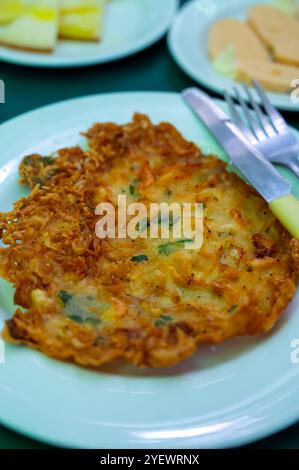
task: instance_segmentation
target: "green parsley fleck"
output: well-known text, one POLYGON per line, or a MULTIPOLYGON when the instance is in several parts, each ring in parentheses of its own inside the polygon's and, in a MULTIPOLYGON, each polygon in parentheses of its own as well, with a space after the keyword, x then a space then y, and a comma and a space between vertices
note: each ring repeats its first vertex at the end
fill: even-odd
POLYGON ((45 156, 47 157, 42 157, 41 162, 42 160, 43 165, 46 166, 50 165, 54 163, 54 158, 50 156, 45 156))
POLYGON ((237 310, 238 306, 239 305, 235 304, 233 305, 229 308, 228 313, 232 314, 233 313, 237 310))
POLYGON ((154 323, 156 327, 161 327, 166 325, 174 319, 169 315, 161 315, 159 319, 154 322, 156 323, 154 323))
POLYGON ((82 317, 78 315, 74 314, 68 316, 69 319, 79 324, 89 324, 92 326, 96 326, 100 324, 101 322, 102 321, 98 318, 91 316, 82 317))
POLYGON ((130 195, 133 196, 137 197, 139 194, 137 189, 138 181, 139 180, 134 180, 132 184, 130 184, 129 189, 130 195))
POLYGON ((148 261, 148 256, 146 255, 136 255, 138 256, 133 256, 131 259, 132 262, 138 263, 142 263, 148 261))

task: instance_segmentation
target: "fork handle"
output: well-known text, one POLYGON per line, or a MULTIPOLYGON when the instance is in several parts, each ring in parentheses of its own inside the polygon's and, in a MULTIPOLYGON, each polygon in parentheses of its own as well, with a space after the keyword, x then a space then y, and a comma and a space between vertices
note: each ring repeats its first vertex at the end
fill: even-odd
POLYGON ((284 226, 290 233, 294 237, 299 240, 299 201, 294 195, 288 195, 274 200, 269 203, 269 207, 274 214, 284 226))
POLYGON ((299 160, 295 160, 297 161, 295 162, 291 160, 286 164, 289 169, 297 176, 298 179, 299 177, 299 160))

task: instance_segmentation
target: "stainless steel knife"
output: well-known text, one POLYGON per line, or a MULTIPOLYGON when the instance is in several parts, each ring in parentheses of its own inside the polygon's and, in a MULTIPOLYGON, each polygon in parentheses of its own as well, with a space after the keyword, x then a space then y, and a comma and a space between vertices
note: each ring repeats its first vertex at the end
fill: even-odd
POLYGON ((225 113, 207 94, 196 88, 190 88, 183 91, 182 95, 184 100, 195 113, 201 119, 224 149, 234 165, 248 181, 262 196, 269 204, 271 210, 281 222, 295 238, 299 239, 299 202, 291 193, 291 186, 290 182, 283 178, 272 164, 255 148, 248 142, 241 132, 225 113))

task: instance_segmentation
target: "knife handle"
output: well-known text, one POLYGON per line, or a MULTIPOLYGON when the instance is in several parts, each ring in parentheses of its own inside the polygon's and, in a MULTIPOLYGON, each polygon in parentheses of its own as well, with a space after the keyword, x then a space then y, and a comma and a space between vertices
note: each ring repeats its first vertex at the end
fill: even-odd
POLYGON ((290 233, 294 237, 299 240, 299 200, 292 195, 288 195, 274 200, 269 203, 269 207, 274 214, 284 226, 290 233))

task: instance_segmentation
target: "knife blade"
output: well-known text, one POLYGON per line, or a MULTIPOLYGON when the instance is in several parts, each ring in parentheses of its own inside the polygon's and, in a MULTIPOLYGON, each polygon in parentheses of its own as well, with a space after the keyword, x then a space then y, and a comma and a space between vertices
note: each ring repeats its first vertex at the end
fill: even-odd
POLYGON ((262 196, 268 203, 291 194, 291 185, 289 181, 282 177, 272 164, 264 158, 262 154, 248 142, 234 123, 229 118, 225 113, 207 94, 196 88, 189 88, 182 92, 183 98, 188 105, 201 119, 224 149, 234 165, 248 181, 262 196))

